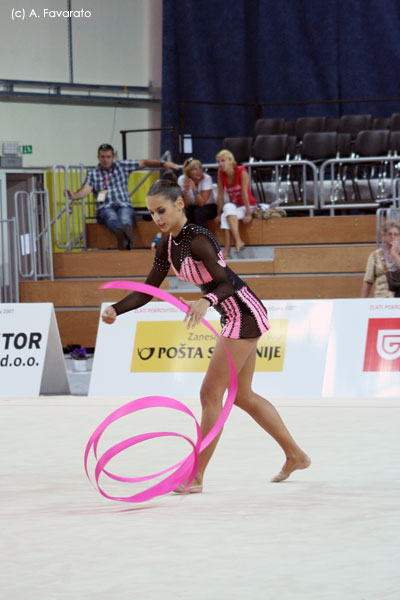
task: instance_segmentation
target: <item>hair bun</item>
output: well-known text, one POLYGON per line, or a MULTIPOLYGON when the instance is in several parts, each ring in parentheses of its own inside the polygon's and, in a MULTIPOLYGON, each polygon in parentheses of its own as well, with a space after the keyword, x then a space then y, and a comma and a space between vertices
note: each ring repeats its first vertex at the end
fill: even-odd
POLYGON ((171 171, 168 171, 164 172, 160 180, 161 181, 169 182, 170 184, 177 185, 177 178, 175 174, 171 171))

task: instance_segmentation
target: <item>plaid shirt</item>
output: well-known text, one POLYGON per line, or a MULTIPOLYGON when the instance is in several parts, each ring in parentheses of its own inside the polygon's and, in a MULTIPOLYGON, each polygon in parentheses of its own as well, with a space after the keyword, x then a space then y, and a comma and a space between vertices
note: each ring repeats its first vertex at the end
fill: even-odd
POLYGON ((135 160, 122 160, 114 163, 112 167, 109 171, 102 169, 98 166, 89 172, 85 181, 88 184, 93 188, 93 192, 97 195, 102 190, 107 189, 107 195, 104 202, 98 203, 102 207, 108 207, 114 204, 118 204, 122 206, 132 206, 130 198, 128 194, 128 181, 130 173, 139 168, 139 161, 135 160))

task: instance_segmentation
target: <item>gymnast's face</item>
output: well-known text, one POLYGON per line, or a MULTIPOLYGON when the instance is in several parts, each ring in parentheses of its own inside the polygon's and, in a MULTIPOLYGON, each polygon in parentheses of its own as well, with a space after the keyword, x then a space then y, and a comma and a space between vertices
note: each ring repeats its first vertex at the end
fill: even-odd
POLYGON ((174 202, 160 194, 152 196, 147 196, 146 201, 147 207, 155 223, 163 233, 172 233, 175 237, 179 232, 187 220, 184 211, 184 202, 183 198, 179 197, 174 202))

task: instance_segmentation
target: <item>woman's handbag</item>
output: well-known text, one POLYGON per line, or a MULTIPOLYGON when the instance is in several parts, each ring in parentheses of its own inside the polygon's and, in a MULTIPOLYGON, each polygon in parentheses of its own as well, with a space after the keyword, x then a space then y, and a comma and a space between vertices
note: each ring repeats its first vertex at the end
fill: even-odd
POLYGON ((400 271, 393 271, 387 270, 386 274, 389 290, 395 292, 399 292, 400 294, 400 271))
POLYGON ((267 219, 279 217, 285 217, 287 216, 286 211, 280 208, 276 208, 271 206, 267 209, 263 209, 262 207, 258 207, 253 213, 253 218, 262 219, 267 219))
POLYGON ((400 271, 397 270, 395 271, 390 270, 387 257, 383 253, 383 261, 389 290, 395 293, 395 297, 400 297, 400 271))

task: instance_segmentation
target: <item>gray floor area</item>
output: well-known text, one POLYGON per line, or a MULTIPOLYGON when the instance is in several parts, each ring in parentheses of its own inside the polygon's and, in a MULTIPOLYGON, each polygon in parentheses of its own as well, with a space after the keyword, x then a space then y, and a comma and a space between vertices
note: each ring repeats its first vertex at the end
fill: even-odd
MULTIPOLYGON (((118 398, 95 398, 82 396, 0 399, 1 488, 1 560, 0 597, 9 600, 82 600, 183 599, 200 600, 260 598, 286 600, 398 600, 400 585, 399 557, 400 493, 399 456, 400 402, 384 400, 297 402, 282 399, 275 403, 288 426, 313 459, 313 466, 279 485, 268 482, 281 468, 283 457, 278 445, 237 408, 233 409, 207 475, 203 494, 186 496, 166 495, 143 504, 118 503, 103 498, 87 481, 83 468, 83 453, 88 438, 98 424, 125 400, 118 398)), ((172 457, 168 438, 148 445, 139 456, 122 456, 119 466, 126 476, 139 468, 148 473, 154 465, 172 457)), ((109 437, 99 445, 101 452, 129 432, 135 420, 117 424, 109 437)), ((140 426, 152 430, 155 414, 143 410, 140 426)), ((199 416, 198 400, 188 400, 189 407, 199 416)), ((170 416, 160 415, 164 429, 170 428, 170 416)), ((101 481, 109 489, 107 478, 101 481)))

